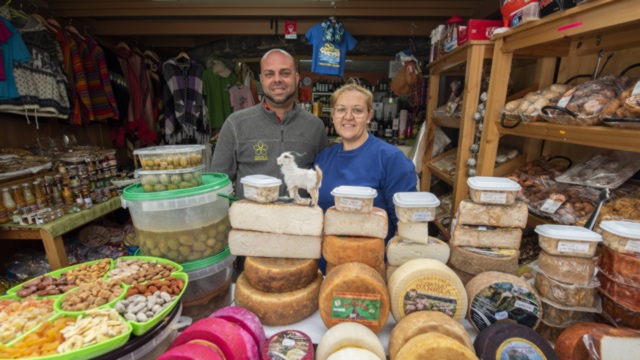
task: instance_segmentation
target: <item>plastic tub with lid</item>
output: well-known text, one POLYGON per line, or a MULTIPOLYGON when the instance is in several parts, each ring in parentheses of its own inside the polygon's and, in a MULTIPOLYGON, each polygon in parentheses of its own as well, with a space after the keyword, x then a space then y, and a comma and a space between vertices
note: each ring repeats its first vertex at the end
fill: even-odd
POLYGON ((261 203, 270 203, 274 202, 278 199, 280 186, 283 182, 279 178, 258 174, 255 175, 245 176, 240 181, 243 185, 243 191, 245 198, 261 203))
POLYGON ((436 212, 436 208, 440 205, 440 200, 433 194, 429 192, 401 192, 394 194, 393 199, 396 215, 399 221, 407 223, 410 222, 426 222, 434 220, 436 212))
POLYGON ((227 283, 233 274, 233 263, 237 256, 231 254, 228 246, 223 252, 211 257, 182 264, 184 272, 188 273, 189 281, 189 285, 182 296, 181 301, 186 303, 209 295, 217 291, 227 283))
POLYGON ((470 188, 470 195, 473 202, 481 204, 489 204, 510 205, 515 203, 517 195, 521 188, 521 186, 516 182, 510 179, 498 177, 490 177, 477 176, 468 178, 467 183, 470 188))
POLYGON ((197 186, 202 185, 202 172, 206 166, 201 165, 200 166, 186 169, 164 170, 141 170, 139 169, 135 171, 136 177, 140 178, 143 190, 146 192, 154 192, 175 190, 192 188, 197 186))
POLYGON ((146 255, 162 257, 180 263, 207 258, 224 250, 228 245, 228 234, 230 227, 228 218, 229 200, 223 196, 228 196, 232 189, 230 180, 226 174, 216 173, 205 173, 203 177, 203 185, 188 189, 149 193, 144 191, 141 184, 130 185, 125 189, 121 200, 123 208, 129 209, 141 251, 146 255))
POLYGON ((173 145, 150 147, 136 150, 132 153, 139 158, 141 168, 145 170, 167 170, 191 168, 204 165, 204 157, 205 145, 194 144, 196 145, 173 145))
POLYGON ((536 226, 535 231, 538 235, 540 247, 548 253, 554 255, 572 256, 589 258, 594 256, 597 248, 598 243, 602 241, 602 236, 595 232, 579 226, 550 224, 545 224, 536 226))
POLYGON ((599 226, 603 231, 602 237, 604 244, 613 250, 620 253, 634 255, 640 255, 640 223, 625 221, 602 221, 599 226))
POLYGON ((377 196, 377 191, 371 187, 359 186, 338 186, 331 191, 331 193, 334 197, 336 210, 350 212, 367 213, 372 211, 374 198, 377 196))

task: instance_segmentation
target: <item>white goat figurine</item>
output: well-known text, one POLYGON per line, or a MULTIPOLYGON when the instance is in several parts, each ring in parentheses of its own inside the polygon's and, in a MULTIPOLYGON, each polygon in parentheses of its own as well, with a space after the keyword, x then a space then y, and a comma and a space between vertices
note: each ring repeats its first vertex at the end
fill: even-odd
POLYGON ((316 165, 315 170, 311 169, 302 169, 297 166, 294 156, 292 152, 286 152, 277 157, 277 164, 281 166, 281 170, 284 175, 284 181, 287 187, 289 193, 289 197, 293 199, 298 203, 302 200, 299 196, 298 189, 304 189, 310 194, 311 198, 310 206, 318 204, 319 188, 321 187, 322 175, 321 169, 316 165))

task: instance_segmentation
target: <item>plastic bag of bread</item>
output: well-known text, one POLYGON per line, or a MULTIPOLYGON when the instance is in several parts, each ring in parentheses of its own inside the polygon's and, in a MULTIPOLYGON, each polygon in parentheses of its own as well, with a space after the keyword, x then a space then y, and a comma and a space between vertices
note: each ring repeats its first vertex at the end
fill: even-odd
POLYGON ((609 75, 598 79, 585 82, 570 89, 564 93, 562 97, 555 106, 546 106, 541 109, 541 117, 550 122, 567 125, 595 125, 601 122, 601 115, 607 105, 624 91, 627 79, 620 78, 612 75, 609 75))
POLYGON ((569 185, 556 182, 552 180, 548 180, 543 183, 544 190, 537 193, 533 196, 528 198, 527 202, 530 212, 539 216, 549 218, 560 224, 571 225, 575 224, 580 218, 590 215, 596 207, 598 200, 599 190, 589 187, 569 185))
POLYGON ((606 150, 598 150, 589 154, 579 163, 573 166, 561 175, 556 177, 556 181, 569 184, 582 185, 598 188, 604 188, 615 189, 631 178, 634 174, 640 170, 640 157, 635 153, 622 151, 606 150))
MULTIPOLYGON (((611 197, 608 201, 604 203, 595 224, 594 231, 601 233, 602 232, 599 226, 600 222, 607 220, 629 221, 640 222, 640 187, 637 182, 630 180, 616 189, 611 193, 611 197)), ((590 216, 585 216, 575 223, 578 226, 584 226, 590 216)))
POLYGON ((501 121, 501 125, 506 128, 513 128, 517 126, 521 123, 526 123, 538 121, 540 117, 540 112, 543 107, 550 105, 555 105, 562 96, 567 90, 568 86, 563 84, 554 84, 541 90, 530 92, 521 99, 514 100, 507 103, 501 111, 502 116, 501 121))
POLYGON ((540 159, 526 163, 511 173, 507 177, 517 182, 521 185, 521 191, 518 195, 518 200, 529 202, 527 199, 535 197, 536 194, 546 189, 544 182, 553 179, 565 171, 571 165, 571 161, 567 158, 561 157, 549 157, 540 159))
POLYGON ((624 128, 640 128, 640 80, 635 79, 628 81, 629 85, 620 95, 618 98, 614 99, 606 106, 601 115, 603 123, 610 126, 624 128))

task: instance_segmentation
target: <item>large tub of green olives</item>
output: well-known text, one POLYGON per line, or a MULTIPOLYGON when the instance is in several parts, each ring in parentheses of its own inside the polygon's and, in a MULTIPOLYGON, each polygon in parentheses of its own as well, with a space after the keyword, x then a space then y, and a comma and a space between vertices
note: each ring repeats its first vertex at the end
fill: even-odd
POLYGON ((232 189, 230 180, 226 174, 216 173, 206 173, 202 175, 203 184, 192 188, 157 192, 145 192, 140 183, 131 185, 124 189, 122 200, 122 207, 129 209, 141 250, 145 255, 161 257, 180 263, 206 258, 219 253, 228 246, 228 234, 230 227, 228 219, 229 200, 221 195, 229 195, 232 189))

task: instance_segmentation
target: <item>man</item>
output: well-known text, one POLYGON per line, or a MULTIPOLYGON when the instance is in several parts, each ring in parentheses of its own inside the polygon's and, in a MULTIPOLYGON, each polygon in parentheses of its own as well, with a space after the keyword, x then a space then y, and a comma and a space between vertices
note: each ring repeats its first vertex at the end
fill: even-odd
MULTIPOLYGON (((283 152, 292 151, 298 154, 295 161, 300 168, 312 168, 315 157, 328 143, 323 122, 299 106, 295 99, 296 88, 299 81, 299 75, 296 70, 293 57, 282 49, 274 49, 267 52, 262 58, 260 63, 261 69, 260 78, 264 94, 264 98, 262 102, 249 108, 232 113, 223 124, 212 158, 212 171, 226 173, 235 184, 237 197, 244 198, 240 179, 248 175, 261 174, 284 179, 276 160, 283 152)), ((284 182, 280 190, 280 195, 287 194, 284 182)))

